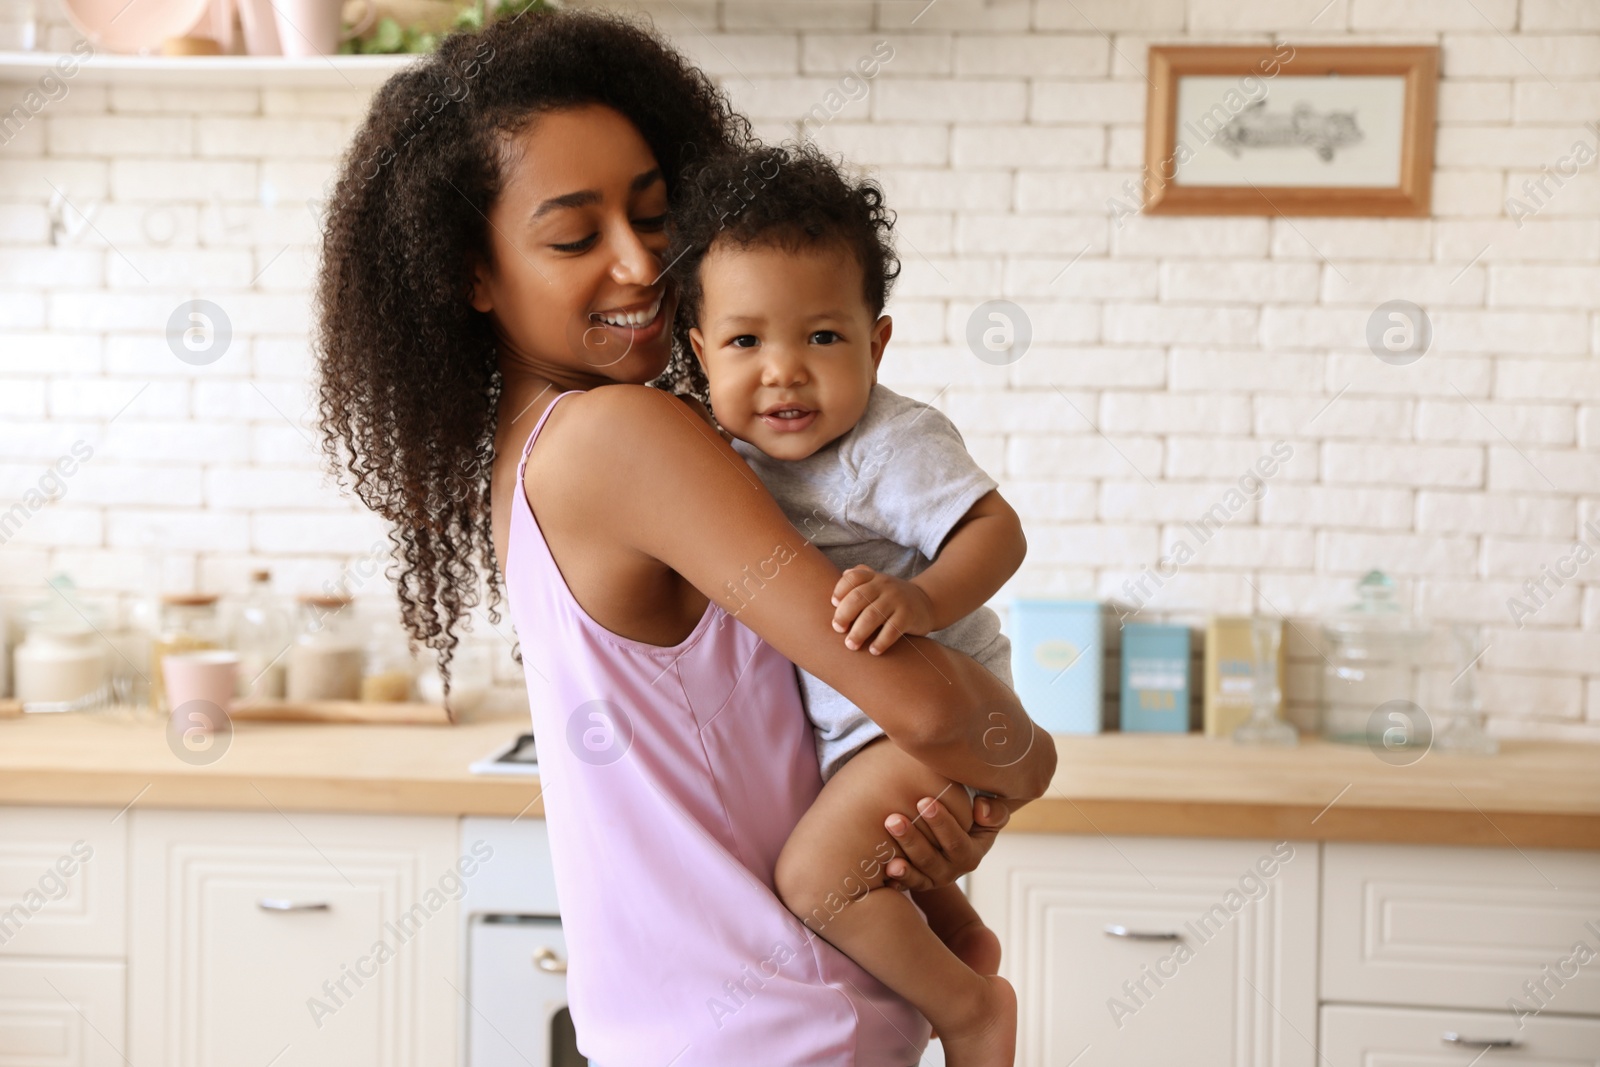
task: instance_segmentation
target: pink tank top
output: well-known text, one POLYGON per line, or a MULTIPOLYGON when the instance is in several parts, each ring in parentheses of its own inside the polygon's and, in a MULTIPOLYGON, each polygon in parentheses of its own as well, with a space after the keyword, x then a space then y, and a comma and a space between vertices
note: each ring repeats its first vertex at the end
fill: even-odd
POLYGON ((792 663, 712 601, 690 635, 674 647, 657 646, 616 635, 591 619, 569 591, 527 502, 522 483, 528 456, 550 412, 571 390, 555 397, 530 434, 519 465, 506 562, 508 599, 524 659, 559 906, 569 952, 568 1001, 581 1052, 597 1067, 901 1067, 917 1063, 930 1035, 922 1015, 793 917, 774 894, 773 875, 779 850, 821 787, 816 753, 792 663))

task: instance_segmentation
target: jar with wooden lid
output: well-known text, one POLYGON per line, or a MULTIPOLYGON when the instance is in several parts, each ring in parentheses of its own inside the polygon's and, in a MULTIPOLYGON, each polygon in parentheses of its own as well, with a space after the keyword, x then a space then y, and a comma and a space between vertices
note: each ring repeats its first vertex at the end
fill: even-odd
POLYGON ((192 594, 170 594, 162 597, 157 634, 151 644, 151 666, 149 677, 152 706, 161 711, 169 711, 163 678, 162 660, 165 656, 177 653, 219 649, 222 642, 222 625, 218 610, 218 597, 213 594, 192 594))
POLYGON ((331 700, 360 700, 365 654, 363 635, 349 597, 334 595, 310 595, 299 597, 299 631, 289 652, 286 683, 287 699, 292 702, 331 700))

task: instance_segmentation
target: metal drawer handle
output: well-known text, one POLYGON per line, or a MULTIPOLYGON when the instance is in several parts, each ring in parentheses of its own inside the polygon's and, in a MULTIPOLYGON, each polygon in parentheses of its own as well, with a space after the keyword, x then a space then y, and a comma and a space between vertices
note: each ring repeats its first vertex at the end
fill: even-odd
POLYGON ((1181 940, 1181 933, 1174 931, 1147 931, 1133 930, 1121 925, 1107 925, 1104 929, 1106 936, 1133 940, 1152 941, 1172 941, 1181 940))
POLYGON ((534 964, 540 971, 551 974, 563 974, 567 972, 567 962, 548 947, 541 947, 533 953, 532 959, 534 964))
POLYGON ((261 898, 258 902, 258 906, 263 910, 283 912, 308 911, 325 911, 330 910, 330 905, 324 901, 299 902, 285 899, 273 898, 261 898))
POLYGON ((1485 1049, 1498 1048, 1510 1048, 1519 1047, 1521 1043, 1518 1038, 1477 1038, 1465 1037, 1456 1032, 1448 1031, 1442 1034, 1441 1040, 1445 1043, 1485 1049))

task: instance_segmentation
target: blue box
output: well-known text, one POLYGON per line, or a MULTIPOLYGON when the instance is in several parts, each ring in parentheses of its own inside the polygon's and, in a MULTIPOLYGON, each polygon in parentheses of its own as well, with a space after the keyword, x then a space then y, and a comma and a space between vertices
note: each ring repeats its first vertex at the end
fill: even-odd
POLYGON ((1096 600, 1015 599, 1010 605, 1009 620, 1014 686, 1026 712, 1037 724, 1053 734, 1098 734, 1102 728, 1104 649, 1103 604, 1096 600))
POLYGON ((1184 733, 1188 731, 1190 719, 1190 658, 1191 634, 1187 626, 1130 622, 1122 630, 1120 726, 1124 732, 1184 733))

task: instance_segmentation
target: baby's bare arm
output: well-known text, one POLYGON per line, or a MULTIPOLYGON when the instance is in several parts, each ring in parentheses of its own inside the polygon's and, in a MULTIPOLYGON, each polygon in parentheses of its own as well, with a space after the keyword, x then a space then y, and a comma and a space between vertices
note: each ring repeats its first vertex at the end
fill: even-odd
POLYGON ((933 629, 944 629, 984 605, 1017 571, 1024 560, 1027 546, 1019 516, 995 489, 980 498, 952 529, 930 566, 910 581, 926 594, 931 604, 933 629))

